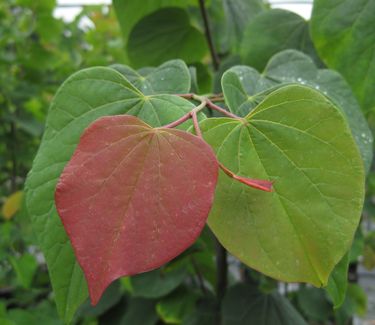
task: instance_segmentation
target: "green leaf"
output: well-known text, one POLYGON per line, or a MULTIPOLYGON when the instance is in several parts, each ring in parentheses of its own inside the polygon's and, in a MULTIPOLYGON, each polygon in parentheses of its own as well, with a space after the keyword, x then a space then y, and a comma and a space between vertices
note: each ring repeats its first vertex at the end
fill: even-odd
POLYGON ((162 299, 158 302, 156 306, 156 310, 158 314, 162 321, 168 324, 181 324, 184 317, 192 312, 196 301, 198 299, 198 295, 196 293, 186 290, 188 289, 181 288, 162 299))
POLYGON ((203 34, 197 29, 191 25, 188 14, 185 10, 178 8, 165 8, 157 11, 139 21, 130 32, 127 48, 129 58, 133 65, 138 67, 143 66, 153 66, 158 65, 167 60, 179 58, 188 63, 199 62, 207 52, 207 45, 203 34))
POLYGON ((235 51, 238 51, 240 43, 243 37, 243 32, 246 27, 251 20, 258 14, 266 9, 266 6, 264 0, 223 0, 223 7, 225 15, 226 20, 228 37, 230 45, 235 51))
POLYGON ((364 173, 362 161, 349 129, 343 117, 336 107, 323 96, 311 88, 297 85, 290 85, 273 92, 243 120, 224 118, 207 119, 200 123, 204 138, 213 148, 220 162, 235 173, 241 176, 274 181, 274 192, 268 193, 253 189, 221 173, 216 191, 214 204, 208 219, 208 224, 225 248, 232 254, 251 267, 269 276, 285 281, 310 283, 316 286, 326 285, 331 271, 349 248, 361 215, 364 192, 364 173))
POLYGON ((103 314, 118 303, 121 299, 123 294, 119 281, 116 281, 110 285, 104 293, 102 298, 96 306, 92 306, 90 302, 86 300, 86 303, 82 305, 77 314, 82 317, 97 317, 103 314))
POLYGON ((272 9, 259 14, 247 26, 243 39, 240 53, 244 63, 258 69, 262 70, 265 66, 270 57, 280 51, 290 48, 297 49, 316 57, 315 51, 309 35, 309 30, 307 22, 300 16, 292 12, 279 9, 272 9))
POLYGON ((210 93, 212 90, 212 75, 207 66, 208 65, 206 65, 199 62, 189 66, 190 76, 191 74, 192 83, 191 92, 196 93, 210 93))
POLYGON ((116 15, 120 24, 124 40, 127 40, 130 32, 133 27, 140 19, 149 14, 159 9, 166 7, 180 7, 185 8, 188 4, 192 4, 194 0, 143 0, 141 6, 138 2, 130 0, 113 0, 113 4, 116 12, 116 15))
POLYGON ((158 322, 158 317, 156 313, 155 308, 156 302, 153 300, 142 298, 131 298, 127 307, 124 317, 121 319, 120 324, 126 325, 128 324, 132 324, 153 325, 158 322))
POLYGON ((19 325, 41 325, 39 324, 48 325, 61 325, 64 323, 60 320, 59 320, 55 309, 53 305, 49 301, 46 300, 44 301, 34 308, 24 309, 17 308, 8 310, 8 318, 16 324, 19 325))
POLYGON ((169 267, 162 269, 152 271, 137 275, 130 278, 132 287, 132 295, 137 297, 154 298, 159 298, 164 296, 168 294, 178 287, 183 281, 187 275, 187 271, 184 267, 180 267, 176 268, 169 266, 169 267))
POLYGON ((307 325, 304 320, 289 302, 286 298, 275 292, 275 293, 265 295, 259 292, 253 287, 247 284, 237 284, 228 290, 222 302, 222 317, 223 325, 263 324, 294 325, 307 325))
POLYGON ((318 288, 304 287, 298 291, 296 296, 298 305, 303 314, 310 320, 314 321, 323 322, 323 323, 329 320, 329 318, 332 312, 332 307, 326 299, 324 291, 318 288))
POLYGON ((143 69, 136 71, 129 67, 124 65, 117 64, 110 66, 122 74, 138 89, 146 95, 161 94, 179 94, 188 93, 190 89, 190 76, 188 68, 182 60, 172 60, 162 64, 158 68, 143 69))
POLYGON ((332 300, 335 308, 340 307, 343 303, 345 299, 347 289, 348 281, 349 254, 350 253, 346 253, 340 261, 335 267, 332 272, 329 278, 328 284, 326 288, 327 293, 328 293, 332 300))
MULTIPOLYGON (((57 181, 64 167, 74 151, 82 132, 91 122, 104 115, 128 114, 138 116, 149 124, 156 127, 166 124, 177 119, 192 109, 193 105, 187 101, 178 97, 170 95, 157 95, 145 97, 118 72, 109 68, 99 67, 82 70, 70 77, 59 89, 51 105, 47 119, 45 132, 39 150, 27 179, 25 187, 27 208, 32 220, 34 230, 46 259, 54 292, 59 314, 68 322, 72 319, 75 312, 87 297, 87 286, 81 269, 77 263, 67 236, 55 209, 54 202, 54 192, 57 181)), ((190 122, 181 126, 185 128, 191 126, 190 122)))
POLYGON ((363 266, 368 270, 372 270, 375 266, 375 231, 372 231, 366 234, 364 246, 363 251, 363 266))
POLYGON ((286 50, 277 54, 271 58, 262 74, 252 68, 244 66, 233 67, 223 75, 222 84, 224 93, 228 99, 228 105, 231 111, 239 115, 244 116, 254 108, 265 96, 274 87, 278 87, 282 84, 295 83, 307 85, 320 91, 336 104, 346 117, 362 156, 365 166, 366 171, 369 171, 373 154, 372 148, 373 144, 373 137, 371 131, 349 86, 343 78, 336 72, 332 70, 322 69, 318 69, 311 58, 301 52, 293 50, 286 50))
POLYGON ((38 264, 34 256, 29 254, 25 254, 20 257, 21 258, 15 258, 17 257, 10 256, 10 261, 15 272, 17 277, 17 283, 21 286, 25 288, 30 288, 33 278, 38 267, 38 264))
POLYGON ((219 317, 217 302, 211 298, 203 298, 197 302, 195 310, 191 313, 185 316, 182 322, 183 325, 217 325, 219 317))
POLYGON ((375 2, 363 0, 315 0, 311 20, 311 33, 316 48, 320 56, 328 66, 342 73, 352 87, 364 111, 368 111, 375 108, 375 94, 374 90, 375 78, 375 26, 374 22, 375 18, 375 2))
POLYGON ((349 253, 349 257, 350 263, 354 263, 358 262, 358 258, 362 255, 364 248, 364 236, 361 227, 358 227, 356 231, 354 239, 349 253))

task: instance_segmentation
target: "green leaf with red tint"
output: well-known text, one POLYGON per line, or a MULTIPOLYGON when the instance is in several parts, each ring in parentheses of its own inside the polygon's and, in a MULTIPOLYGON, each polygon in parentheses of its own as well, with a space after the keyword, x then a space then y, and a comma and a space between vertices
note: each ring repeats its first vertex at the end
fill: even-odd
POLYGON ((83 134, 72 158, 63 171, 56 189, 55 197, 57 209, 71 241, 79 263, 84 271, 88 284, 92 303, 96 304, 107 286, 114 280, 122 276, 137 274, 157 268, 177 256, 196 240, 204 226, 213 201, 218 172, 218 163, 212 149, 201 139, 184 131, 164 128, 152 128, 136 117, 125 115, 100 118, 89 126, 83 134))

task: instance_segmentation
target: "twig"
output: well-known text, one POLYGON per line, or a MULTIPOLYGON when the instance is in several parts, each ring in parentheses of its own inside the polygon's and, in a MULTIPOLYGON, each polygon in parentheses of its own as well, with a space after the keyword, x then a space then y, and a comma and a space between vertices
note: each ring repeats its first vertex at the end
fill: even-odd
POLYGON ((213 103, 211 99, 206 97, 197 95, 192 93, 189 93, 185 94, 177 94, 175 95, 186 99, 192 99, 197 101, 204 102, 206 103, 206 107, 210 108, 219 112, 228 117, 236 119, 240 119, 242 118, 238 116, 219 106, 213 103))
POLYGON ((209 24, 209 21, 207 11, 205 5, 204 0, 199 0, 199 5, 202 18, 204 23, 205 33, 206 38, 209 48, 211 56, 214 69, 216 72, 218 69, 220 64, 220 60, 218 55, 215 49, 211 32, 209 24))
POLYGON ((240 119, 240 117, 232 113, 217 105, 212 102, 211 100, 207 99, 207 107, 208 107, 219 112, 220 112, 225 115, 232 118, 239 119, 240 119))
POLYGON ((224 297, 227 286, 228 267, 227 260, 227 253, 225 249, 221 244, 215 236, 216 263, 217 273, 216 289, 218 300, 220 303, 223 297, 224 297))
POLYGON ((191 257, 191 262, 193 266, 193 267, 198 279, 200 290, 202 291, 203 295, 207 295, 207 290, 204 284, 204 281, 202 275, 198 266, 196 262, 194 257, 191 254, 190 259, 191 257))

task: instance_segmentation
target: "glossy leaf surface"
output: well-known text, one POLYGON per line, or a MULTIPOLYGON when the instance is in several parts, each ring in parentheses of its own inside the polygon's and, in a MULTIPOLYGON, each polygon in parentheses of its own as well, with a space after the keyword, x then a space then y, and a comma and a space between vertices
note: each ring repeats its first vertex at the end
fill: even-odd
POLYGON ((310 57, 296 50, 285 50, 275 55, 271 58, 262 74, 250 67, 244 66, 237 66, 230 69, 223 75, 222 82, 223 91, 226 96, 228 105, 231 111, 238 115, 245 116, 261 102, 269 92, 283 84, 296 83, 309 86, 321 92, 336 104, 339 109, 345 114, 357 144, 360 150, 365 166, 366 172, 370 168, 372 157, 373 136, 357 101, 349 86, 341 75, 335 71, 326 69, 318 69, 310 57))
POLYGON ((162 64, 158 68, 141 69, 137 71, 128 66, 118 64, 111 66, 121 73, 138 89, 146 95, 161 94, 179 94, 188 93, 190 89, 190 76, 188 68, 182 60, 172 60, 162 64))
POLYGON ((315 0, 314 4, 311 22, 311 32, 316 49, 323 60, 328 66, 342 73, 353 89, 362 107, 366 111, 375 108, 375 94, 374 90, 375 78, 375 2, 371 0, 315 0))
POLYGON ((96 304, 107 286, 114 280, 120 277, 149 271, 159 267, 177 256, 196 240, 204 226, 213 201, 218 171, 217 160, 211 148, 199 138, 184 131, 162 128, 152 128, 138 118, 126 115, 119 115, 112 117, 104 117, 91 124, 85 131, 71 159, 63 171, 56 189, 56 206, 73 246, 78 260, 85 273, 92 303, 96 304))
POLYGON ((270 193, 255 190, 232 179, 221 173, 216 191, 214 204, 208 220, 208 224, 224 247, 246 264, 259 271, 280 280, 295 282, 308 282, 316 286, 326 285, 331 271, 348 249, 359 221, 362 209, 364 188, 364 173, 362 161, 355 143, 344 118, 334 105, 316 91, 304 86, 292 85, 282 88, 272 93, 242 121, 225 118, 208 119, 200 123, 204 138, 215 150, 219 161, 238 175, 248 177, 273 181, 274 192, 270 193))
MULTIPOLYGON (((34 230, 46 259, 59 313, 67 322, 71 320, 77 308, 87 297, 87 290, 82 271, 77 263, 68 238, 55 209, 54 198, 54 193, 58 178, 74 151, 82 132, 91 122, 104 115, 126 114, 136 115, 143 119, 149 124, 156 127, 172 122, 192 109, 193 105, 187 101, 172 95, 158 95, 146 97, 127 81, 121 74, 110 68, 91 68, 75 73, 60 88, 51 105, 47 119, 45 132, 38 152, 26 182, 26 205, 32 220, 34 230)), ((191 126, 189 122, 180 127, 184 128, 191 126)))

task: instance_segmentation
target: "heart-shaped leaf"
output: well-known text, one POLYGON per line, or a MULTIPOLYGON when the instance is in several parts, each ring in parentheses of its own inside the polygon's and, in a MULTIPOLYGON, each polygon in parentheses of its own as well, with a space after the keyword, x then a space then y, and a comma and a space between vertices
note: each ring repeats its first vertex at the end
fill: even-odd
POLYGON ((128 56, 133 66, 139 67, 146 66, 154 66, 171 59, 180 58, 188 63, 199 62, 207 52, 207 45, 203 34, 191 24, 189 16, 185 9, 173 8, 163 8, 141 19, 133 28, 129 36, 127 47, 128 56))
POLYGON ((359 148, 364 162, 366 171, 370 168, 373 154, 372 150, 373 138, 371 131, 356 99, 351 89, 342 76, 335 71, 326 69, 318 69, 310 57, 301 52, 294 50, 285 50, 273 56, 268 63, 265 69, 261 74, 256 70, 250 67, 244 66, 237 66, 230 69, 223 75, 222 82, 223 91, 225 95, 230 110, 234 113, 241 116, 245 116, 261 102, 269 92, 283 84, 297 83, 310 86, 320 91, 336 104, 339 109, 343 112, 347 119, 357 144, 359 148))
POLYGON ((218 172, 218 164, 212 149, 201 139, 187 132, 164 128, 153 128, 135 117, 123 115, 122 116, 104 117, 94 122, 85 131, 71 159, 63 171, 56 189, 56 206, 87 280, 92 303, 96 304, 107 286, 114 280, 122 276, 137 274, 157 268, 178 255, 194 242, 199 235, 204 226, 213 201, 218 172))
POLYGON ((239 176, 249 177, 273 181, 273 194, 253 189, 221 173, 215 195, 215 201, 207 223, 226 249, 246 264, 270 276, 284 281, 307 282, 317 286, 325 285, 332 270, 349 248, 361 214, 364 192, 364 175, 363 164, 356 145, 344 118, 334 105, 321 94, 310 88, 297 85, 283 87, 267 96, 265 100, 242 121, 225 118, 206 119, 201 124, 204 139, 213 147, 217 154, 218 160, 239 176))
POLYGON ((181 60, 173 60, 166 62, 156 68, 141 69, 137 71, 127 66, 118 64, 113 65, 112 67, 124 75, 132 84, 146 95, 161 94, 179 94, 188 93, 190 89, 190 75, 189 70, 185 63, 181 60))
MULTIPOLYGON (((64 167, 71 157, 82 133, 87 126, 98 118, 105 115, 127 114, 136 115, 154 127, 165 125, 179 118, 194 107, 190 102, 176 96, 168 95, 159 95, 145 96, 119 73, 113 69, 100 67, 80 71, 71 76, 60 88, 51 104, 46 123, 46 128, 40 147, 27 178, 25 188, 27 210, 31 218, 34 230, 47 262, 50 277, 54 291, 56 304, 60 315, 66 322, 70 322, 76 310, 87 297, 87 289, 83 274, 77 263, 68 238, 55 209, 54 198, 55 186, 64 167)), ((192 123, 188 121, 178 127, 188 128, 192 123)))
POLYGON ((112 2, 115 9, 117 18, 119 22, 122 32, 124 40, 127 40, 131 30, 138 21, 144 17, 159 9, 166 7, 178 7, 185 8, 189 5, 197 4, 194 0, 157 0, 159 1, 151 0, 143 0, 141 7, 138 2, 131 0, 113 0, 112 2))
POLYGON ((257 15, 246 27, 242 41, 242 45, 240 53, 244 64, 246 64, 262 70, 265 66, 268 60, 275 54, 280 51, 290 48, 297 49, 307 53, 318 60, 314 47, 309 35, 309 26, 305 19, 293 12, 279 9, 271 9, 257 15))

